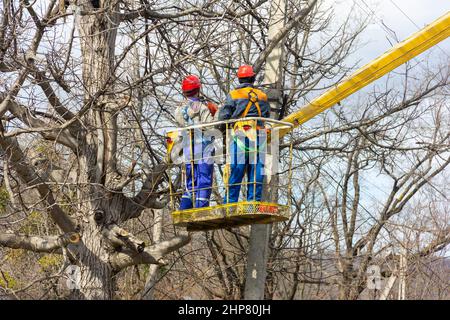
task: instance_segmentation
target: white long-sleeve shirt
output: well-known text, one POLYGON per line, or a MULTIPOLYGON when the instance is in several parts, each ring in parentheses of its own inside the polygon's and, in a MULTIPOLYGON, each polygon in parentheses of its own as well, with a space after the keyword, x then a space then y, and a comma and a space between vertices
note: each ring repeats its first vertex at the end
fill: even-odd
POLYGON ((178 106, 175 112, 175 118, 180 127, 184 127, 193 125, 209 123, 214 121, 214 117, 212 116, 210 111, 206 104, 206 102, 202 101, 198 98, 188 98, 179 106, 178 106))

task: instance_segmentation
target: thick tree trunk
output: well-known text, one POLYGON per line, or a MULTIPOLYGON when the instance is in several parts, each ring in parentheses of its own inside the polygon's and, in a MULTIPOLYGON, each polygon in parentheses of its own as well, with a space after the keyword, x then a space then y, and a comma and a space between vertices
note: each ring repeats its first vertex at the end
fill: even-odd
POLYGON ((356 300, 359 295, 353 274, 354 274, 353 265, 351 261, 346 261, 342 264, 343 266, 342 279, 339 285, 339 300, 356 300))
MULTIPOLYGON (((85 299, 112 299, 114 290, 113 275, 113 269, 109 262, 110 248, 102 234, 102 230, 106 224, 118 221, 120 215, 121 203, 106 190, 105 186, 108 176, 115 167, 115 147, 114 132, 110 132, 110 126, 114 126, 114 121, 106 125, 109 110, 106 110, 115 97, 104 94, 113 91, 114 73, 114 53, 118 22, 110 1, 103 1, 103 7, 107 9, 94 14, 82 15, 77 22, 80 38, 83 62, 83 82, 85 89, 85 104, 90 103, 91 107, 82 121, 89 124, 86 134, 84 147, 79 158, 80 183, 90 187, 82 187, 82 192, 84 223, 82 227, 82 243, 79 256, 81 275, 80 292, 85 299)), ((81 4, 81 9, 86 12, 94 10, 88 1, 81 4)))
POLYGON ((93 8, 90 1, 78 1, 81 13, 76 22, 80 37, 82 60, 82 76, 84 91, 84 103, 80 112, 80 117, 83 124, 77 137, 80 142, 76 149, 78 164, 77 180, 79 224, 77 228, 82 237, 76 251, 71 253, 77 260, 77 264, 80 268, 80 279, 79 286, 81 299, 112 299, 115 291, 114 274, 124 268, 138 264, 163 264, 163 256, 189 242, 189 235, 181 235, 145 249, 145 243, 122 229, 119 225, 128 219, 138 216, 144 208, 152 205, 152 199, 148 193, 151 192, 149 185, 158 181, 160 172, 150 176, 143 184, 142 189, 134 199, 130 199, 120 192, 125 173, 121 174, 118 168, 116 155, 117 147, 117 114, 124 101, 115 94, 115 49, 118 24, 119 1, 103 0, 100 8, 93 8))
POLYGON ((83 238, 82 236, 83 249, 81 250, 79 259, 80 261, 81 274, 80 291, 84 299, 104 299, 108 300, 113 298, 114 287, 113 276, 113 271, 109 263, 109 253, 104 249, 105 247, 104 239, 96 226, 89 224, 87 227, 88 230, 83 230, 83 238))

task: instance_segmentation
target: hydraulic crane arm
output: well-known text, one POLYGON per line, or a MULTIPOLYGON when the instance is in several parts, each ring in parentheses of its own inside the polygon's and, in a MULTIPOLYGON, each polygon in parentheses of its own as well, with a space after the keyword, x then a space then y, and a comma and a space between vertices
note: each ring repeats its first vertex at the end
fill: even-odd
MULTIPOLYGON (((450 11, 446 14, 416 33, 395 46, 374 60, 359 69, 349 77, 343 80, 333 87, 297 111, 285 117, 282 121, 292 123, 296 127, 306 122, 315 116, 379 78, 386 74, 450 36, 450 11)), ((288 132, 287 130, 281 130, 281 136, 288 132)))

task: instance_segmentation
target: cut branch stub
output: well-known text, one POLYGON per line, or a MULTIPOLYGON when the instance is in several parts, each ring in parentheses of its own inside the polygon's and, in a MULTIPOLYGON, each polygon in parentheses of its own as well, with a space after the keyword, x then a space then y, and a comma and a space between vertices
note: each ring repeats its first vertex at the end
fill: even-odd
POLYGON ((126 247, 134 252, 141 253, 145 250, 145 242, 139 239, 138 239, 127 231, 121 228, 114 223, 112 223, 104 227, 102 232, 105 238, 109 240, 111 244, 115 247, 126 247))
POLYGON ((81 238, 79 234, 74 232, 72 233, 67 234, 69 243, 74 244, 80 243, 79 242, 81 238))

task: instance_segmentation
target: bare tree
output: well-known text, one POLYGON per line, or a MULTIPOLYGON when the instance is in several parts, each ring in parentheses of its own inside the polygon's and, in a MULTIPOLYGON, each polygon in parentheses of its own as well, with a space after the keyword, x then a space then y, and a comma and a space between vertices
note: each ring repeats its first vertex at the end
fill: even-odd
MULTIPOLYGON (((308 172, 298 175, 302 197, 296 197, 293 201, 297 207, 297 228, 290 227, 285 231, 299 230, 291 235, 280 233, 279 243, 292 243, 286 239, 299 238, 299 246, 280 246, 276 252, 297 249, 299 253, 294 261, 291 253, 280 256, 290 262, 279 263, 289 269, 295 268, 291 281, 295 293, 299 283, 313 283, 316 290, 321 285, 337 289, 328 292, 330 298, 353 299, 361 298, 367 287, 367 269, 372 264, 383 266, 392 254, 398 255, 403 247, 404 235, 395 240, 389 237, 398 225, 398 219, 408 218, 412 204, 421 199, 433 204, 449 200, 439 178, 446 170, 450 161, 448 127, 443 117, 449 111, 445 101, 449 72, 448 67, 437 71, 421 71, 408 65, 405 69, 402 89, 389 88, 383 87, 373 92, 365 102, 360 102, 358 110, 352 114, 346 113, 344 108, 329 113, 316 124, 322 128, 307 129, 303 136, 296 141, 299 159, 308 172), (437 192, 434 197, 424 193, 429 187, 437 192), (309 265, 300 279, 298 273, 304 264, 309 265), (411 75, 416 72, 422 74, 419 80, 411 75)), ((449 245, 448 230, 448 219, 441 217, 440 222, 427 230, 418 228, 424 238, 427 234, 428 240, 415 241, 422 248, 409 251, 410 257, 429 257, 449 245)), ((436 221, 433 215, 421 210, 422 221, 436 221)), ((402 223, 403 227, 414 228, 413 219, 408 219, 409 223, 402 223)), ((285 274, 286 268, 279 273, 285 274)))
MULTIPOLYGON (((63 297, 68 293, 58 286, 68 265, 77 265, 81 270, 80 292, 83 298, 183 298, 187 296, 228 299, 243 297, 249 234, 248 228, 222 230, 196 234, 195 238, 171 227, 167 208, 169 175, 165 161, 164 130, 174 125, 173 110, 181 98, 178 86, 180 78, 188 73, 198 73, 205 82, 203 94, 220 103, 233 85, 234 72, 241 63, 251 63, 264 72, 266 58, 279 43, 284 46, 282 86, 285 90, 282 103, 285 114, 296 110, 317 92, 333 85, 351 71, 353 66, 347 63, 370 17, 349 15, 336 24, 334 11, 322 1, 286 0, 286 25, 272 39, 267 40, 271 1, 198 0, 194 2, 110 0, 46 1, 2 0, 0 19, 0 138, 2 185, 0 192, 0 289, 15 297, 63 297), (17 284, 11 264, 23 273, 24 283, 17 284)), ((428 196, 422 192, 444 173, 448 164, 448 106, 445 101, 449 70, 426 67, 424 73, 408 65, 402 85, 390 81, 346 107, 333 109, 290 136, 295 142, 293 215, 287 223, 274 225, 271 234, 265 297, 289 299, 335 297, 357 299, 364 293, 367 267, 374 261, 388 260, 386 250, 396 244, 393 253, 407 236, 392 244, 386 240, 398 233, 395 224, 411 227, 413 221, 399 220, 415 198, 428 196), (367 190, 378 172, 383 178, 382 194, 368 199, 367 190)), ((429 241, 410 251, 409 262, 430 258, 448 244, 445 219, 432 228, 416 227, 428 231, 429 241)), ((437 210, 426 212, 427 217, 437 210)))

